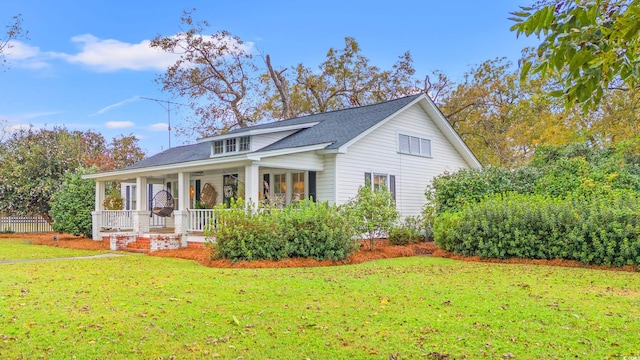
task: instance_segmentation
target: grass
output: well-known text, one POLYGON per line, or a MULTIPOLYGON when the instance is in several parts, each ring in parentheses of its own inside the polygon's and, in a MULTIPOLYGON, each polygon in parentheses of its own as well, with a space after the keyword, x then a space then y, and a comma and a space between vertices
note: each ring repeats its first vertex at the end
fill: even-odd
MULTIPOLYGON (((114 258, 0 265, 0 359, 58 358, 163 359, 175 358, 276 359, 389 359, 391 353, 399 359, 481 357, 527 359, 552 358, 620 358, 640 355, 640 276, 633 273, 528 265, 469 263, 430 257, 399 258, 340 267, 276 269, 210 269, 189 261, 132 254, 114 258)), ((49 254, 47 248, 21 243, 25 252, 49 254)), ((0 258, 4 258, 6 241, 0 240, 0 258)), ((76 251, 59 249, 70 255, 76 251)))
POLYGON ((47 246, 29 246, 30 240, 25 238, 18 238, 14 239, 10 238, 0 238, 0 260, 26 260, 48 258, 53 258, 75 256, 80 256, 95 255, 101 253, 109 252, 107 251, 100 252, 85 250, 72 250, 47 246))

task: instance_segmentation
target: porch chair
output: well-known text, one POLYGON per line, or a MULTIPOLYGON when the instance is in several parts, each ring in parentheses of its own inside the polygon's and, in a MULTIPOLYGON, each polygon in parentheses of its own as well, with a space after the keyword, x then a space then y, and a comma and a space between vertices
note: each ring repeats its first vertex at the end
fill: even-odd
POLYGON ((167 190, 162 190, 155 194, 153 198, 153 202, 152 213, 157 216, 162 217, 167 217, 171 215, 174 210, 174 200, 172 196, 167 190))

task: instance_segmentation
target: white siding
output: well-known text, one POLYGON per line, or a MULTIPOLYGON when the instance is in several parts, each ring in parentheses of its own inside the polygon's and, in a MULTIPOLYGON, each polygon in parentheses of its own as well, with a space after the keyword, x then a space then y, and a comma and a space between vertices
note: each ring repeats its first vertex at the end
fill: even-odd
POLYGON ((316 183, 316 192, 318 201, 328 201, 330 205, 335 204, 336 198, 336 173, 335 168, 336 160, 336 156, 332 154, 324 155, 324 170, 317 172, 316 183))
POLYGON ((402 216, 418 215, 426 201, 424 194, 426 187, 434 177, 446 171, 455 171, 469 166, 417 103, 349 147, 346 154, 337 154, 337 202, 341 204, 354 197, 357 193, 358 187, 364 185, 364 172, 389 174, 396 176, 396 193, 397 207, 402 216), (398 133, 402 133, 422 137, 431 140, 432 158, 397 153, 397 139, 398 133))
MULTIPOLYGON (((204 171, 204 174, 201 176, 191 176, 190 180, 201 180, 201 187, 202 189, 207 182, 213 187, 217 194, 216 201, 216 205, 222 204, 223 200, 223 175, 230 174, 238 174, 239 181, 244 183, 244 168, 231 168, 227 169, 222 169, 218 170, 204 171)), ((244 194, 239 194, 240 196, 244 196, 244 194)))
POLYGON ((272 167, 285 169, 306 170, 314 170, 318 171, 322 169, 324 165, 324 161, 323 156, 313 152, 304 152, 278 156, 266 157, 257 163, 262 167, 272 167))
POLYGON ((285 137, 291 135, 298 130, 291 130, 289 131, 285 131, 273 133, 264 134, 260 135, 253 135, 251 140, 252 142, 251 147, 251 151, 255 151, 259 150, 284 138, 285 137))

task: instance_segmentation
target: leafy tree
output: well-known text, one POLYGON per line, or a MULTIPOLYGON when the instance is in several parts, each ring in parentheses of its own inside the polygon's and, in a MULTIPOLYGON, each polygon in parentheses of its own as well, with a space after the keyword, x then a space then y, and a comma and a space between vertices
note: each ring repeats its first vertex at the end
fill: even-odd
POLYGON ((554 91, 552 95, 564 97, 568 106, 577 103, 583 104, 583 110, 596 109, 607 89, 619 89, 629 91, 638 88, 640 77, 640 62, 638 58, 640 51, 640 0, 542 0, 529 7, 524 7, 512 14, 516 24, 510 29, 526 36, 535 35, 543 40, 537 51, 539 59, 536 65, 531 61, 524 61, 521 74, 524 79, 531 74, 539 74, 545 77, 555 72, 561 72, 563 89, 554 91))
POLYGON ((267 70, 264 74, 242 40, 226 31, 219 31, 212 34, 205 34, 210 26, 206 21, 195 22, 191 12, 185 12, 181 19, 187 30, 172 36, 158 36, 151 43, 151 47, 180 56, 157 80, 163 90, 180 97, 186 97, 194 113, 185 126, 179 125, 175 130, 186 135, 198 134, 203 137, 226 132, 234 128, 252 125, 266 116, 282 119, 374 103, 424 91, 414 77, 415 72, 411 56, 408 52, 399 57, 398 62, 389 70, 383 70, 371 64, 368 58, 362 55, 358 43, 352 38, 346 38, 344 49, 329 49, 326 59, 316 71, 302 64, 292 68, 273 66, 269 55, 263 56, 267 70))
POLYGON ((158 36, 151 42, 150 47, 180 56, 178 60, 166 70, 164 74, 158 77, 157 82, 162 85, 162 89, 180 97, 186 97, 195 113, 188 126, 178 127, 176 131, 189 135, 196 133, 202 136, 209 136, 218 133, 223 133, 235 127, 245 127, 254 123, 261 118, 260 105, 260 97, 256 96, 259 77, 252 55, 248 52, 241 39, 224 30, 208 35, 204 33, 210 26, 206 21, 194 22, 191 13, 185 11, 181 19, 182 24, 189 29, 176 35, 168 36, 158 36))
POLYGON ((18 15, 13 16, 10 24, 6 26, 6 32, 0 38, 0 66, 3 66, 7 64, 7 61, 5 57, 6 51, 13 47, 10 41, 22 38, 26 38, 28 34, 22 26, 22 18, 21 14, 16 14, 18 15))
POLYGON ((50 213, 53 221, 51 224, 54 231, 62 233, 68 233, 77 236, 82 235, 86 237, 90 237, 92 233, 92 222, 91 213, 94 208, 95 194, 95 182, 91 180, 82 179, 82 175, 92 173, 98 170, 95 167, 86 169, 81 167, 74 171, 66 173, 63 178, 63 182, 59 190, 55 193, 51 202, 51 208, 50 213))
POLYGON ((403 54, 390 70, 383 70, 371 64, 369 59, 362 55, 360 46, 354 38, 346 37, 344 49, 330 48, 324 61, 316 71, 300 63, 287 74, 286 69, 275 72, 267 56, 268 74, 261 77, 266 88, 265 93, 269 98, 265 106, 266 111, 273 117, 283 119, 308 114, 312 114, 375 103, 421 92, 418 81, 414 77, 415 71, 410 53, 403 54), (273 85, 277 91, 272 90, 273 85))
POLYGON ((108 152, 109 157, 112 162, 112 169, 120 169, 133 164, 143 159, 146 155, 139 145, 139 139, 132 134, 127 135, 121 135, 112 139, 108 152))
MULTIPOLYGON (((110 154, 121 152, 125 149, 139 150, 131 138, 127 137, 129 146, 115 149, 105 145, 105 140, 101 135, 94 132, 69 131, 63 128, 45 129, 28 128, 12 132, 4 142, 0 143, 0 211, 20 215, 40 215, 51 224, 50 203, 54 194, 60 189, 65 173, 74 171, 81 166, 97 166, 101 170, 111 170, 115 168, 115 162, 109 158, 110 154)), ((125 157, 125 161, 120 158, 119 163, 127 164, 132 159, 125 157)), ((113 147, 121 143, 115 138, 113 147)))
POLYGON ((570 112, 557 104, 557 101, 547 95, 548 90, 553 86, 552 81, 538 78, 529 78, 523 82, 518 81, 518 71, 504 57, 486 61, 465 73, 462 81, 456 85, 445 78, 439 81, 449 88, 442 91, 438 104, 443 113, 483 164, 510 167, 527 161, 539 145, 559 144, 581 140, 576 124, 571 119, 570 112))
POLYGON ((358 236, 365 235, 370 243, 370 249, 373 250, 376 238, 380 238, 389 233, 398 218, 398 214, 391 194, 387 189, 383 187, 372 190, 371 185, 367 184, 359 188, 356 198, 346 204, 346 213, 358 236))
POLYGON ((51 224, 52 220, 49 213, 50 207, 49 203, 55 193, 59 190, 63 176, 68 171, 72 171, 78 167, 84 157, 77 136, 63 129, 45 130, 22 129, 11 134, 9 138, 0 146, 0 210, 9 213, 24 215, 40 215, 51 224))

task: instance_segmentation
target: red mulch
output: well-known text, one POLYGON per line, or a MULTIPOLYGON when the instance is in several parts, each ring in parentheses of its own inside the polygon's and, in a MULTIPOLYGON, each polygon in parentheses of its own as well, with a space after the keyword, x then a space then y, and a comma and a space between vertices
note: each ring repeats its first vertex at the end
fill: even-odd
POLYGON ((22 238, 26 240, 30 240, 31 244, 53 246, 75 249, 98 250, 109 250, 109 244, 101 241, 95 241, 82 237, 77 237, 72 235, 49 233, 41 233, 35 234, 0 234, 0 238, 22 238), (54 241, 54 235, 57 235, 58 241, 54 241))
MULTIPOLYGON (((378 240, 373 251, 369 250, 369 242, 363 242, 360 250, 344 261, 337 262, 329 260, 321 261, 305 258, 284 259, 279 261, 264 260, 260 261, 240 261, 233 263, 229 260, 210 260, 209 249, 205 248, 186 248, 174 250, 163 250, 150 253, 151 256, 170 257, 193 260, 205 266, 219 268, 274 268, 331 266, 347 264, 356 264, 374 260, 392 258, 425 255, 469 262, 478 262, 512 264, 528 264, 582 268, 617 271, 639 272, 637 266, 610 267, 602 265, 587 265, 577 261, 560 259, 548 260, 521 259, 517 258, 511 259, 504 259, 482 258, 478 256, 463 256, 439 249, 434 242, 427 242, 402 246, 392 246, 385 240, 378 240)), ((30 240, 32 244, 54 246, 77 249, 96 250, 109 250, 109 243, 65 234, 58 234, 58 241, 53 240, 54 233, 47 233, 43 234, 0 234, 0 238, 22 238, 30 240)))
POLYGON ((382 259, 431 254, 438 248, 434 242, 413 244, 406 246, 390 246, 386 240, 381 240, 376 242, 376 246, 373 251, 369 250, 368 243, 361 246, 361 250, 355 253, 344 261, 338 261, 326 260, 322 261, 306 258, 294 258, 284 259, 277 261, 270 260, 248 261, 238 261, 234 263, 227 259, 210 260, 209 249, 191 248, 187 248, 175 250, 160 250, 149 254, 153 256, 168 257, 173 257, 187 259, 192 259, 205 266, 219 268, 278 268, 331 266, 347 264, 356 264, 368 261, 382 259))

